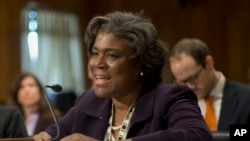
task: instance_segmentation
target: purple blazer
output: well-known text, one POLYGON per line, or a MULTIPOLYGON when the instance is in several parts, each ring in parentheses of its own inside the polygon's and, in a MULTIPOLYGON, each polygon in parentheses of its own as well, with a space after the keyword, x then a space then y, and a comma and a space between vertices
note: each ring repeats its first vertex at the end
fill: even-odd
MULTIPOLYGON (((192 90, 185 86, 179 85, 175 85, 159 84, 157 87, 150 91, 141 94, 137 97, 134 114, 131 120, 131 125, 126 138, 132 138, 133 141, 159 141, 163 140, 172 141, 212 141, 212 136, 202 116, 199 108, 197 104, 197 99, 192 90)), ((60 138, 62 138, 73 133, 81 133, 99 140, 103 140, 108 126, 108 122, 111 112, 111 99, 98 98, 91 88, 79 97, 74 107, 67 112, 63 117, 59 119, 60 129, 60 138)), ((45 131, 53 137, 56 137, 56 129, 54 125, 52 125, 45 131)))

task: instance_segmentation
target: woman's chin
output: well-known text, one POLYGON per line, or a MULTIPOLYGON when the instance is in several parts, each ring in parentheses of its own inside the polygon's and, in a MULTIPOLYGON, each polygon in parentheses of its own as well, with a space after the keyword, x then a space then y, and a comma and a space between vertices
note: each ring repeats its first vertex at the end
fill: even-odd
POLYGON ((97 97, 104 98, 109 98, 110 96, 110 92, 108 92, 108 91, 101 88, 95 88, 95 93, 97 97))

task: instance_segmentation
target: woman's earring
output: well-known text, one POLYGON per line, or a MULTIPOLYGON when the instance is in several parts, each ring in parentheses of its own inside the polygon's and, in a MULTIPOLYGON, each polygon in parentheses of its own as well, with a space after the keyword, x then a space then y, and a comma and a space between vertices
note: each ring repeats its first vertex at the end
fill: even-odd
POLYGON ((140 76, 143 76, 145 74, 142 72, 140 72, 140 76))

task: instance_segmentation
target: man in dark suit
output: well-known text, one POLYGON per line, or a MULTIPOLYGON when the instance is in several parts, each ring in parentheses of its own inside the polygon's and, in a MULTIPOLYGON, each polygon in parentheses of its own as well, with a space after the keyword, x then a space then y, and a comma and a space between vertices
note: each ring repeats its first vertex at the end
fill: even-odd
POLYGON ((170 55, 170 62, 171 70, 175 78, 175 83, 180 84, 184 84, 190 87, 196 94, 201 111, 208 125, 212 131, 230 131, 230 124, 250 124, 250 87, 244 84, 232 81, 226 79, 222 72, 217 71, 214 67, 214 61, 206 44, 202 41, 198 39, 192 38, 185 38, 176 43, 176 44, 173 48, 170 55), (211 112, 213 116, 209 116, 211 112))
POLYGON ((27 132, 25 127, 24 120, 20 112, 17 108, 14 107, 0 106, 0 138, 14 138, 23 137, 27 137, 27 132))

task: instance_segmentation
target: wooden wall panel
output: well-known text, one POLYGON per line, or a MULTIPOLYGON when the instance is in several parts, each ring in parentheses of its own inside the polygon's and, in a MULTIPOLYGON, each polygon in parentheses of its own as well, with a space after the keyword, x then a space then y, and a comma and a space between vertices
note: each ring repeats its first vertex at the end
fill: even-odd
POLYGON ((19 52, 20 52, 19 47, 19 9, 20 1, 10 0, 1 0, 0 3, 0 20, 1 18, 0 27, 0 63, 1 67, 0 72, 0 102, 3 103, 6 101, 6 96, 8 95, 11 82, 11 81, 17 72, 18 73, 20 69, 19 52), (12 4, 15 3, 14 5, 12 4))
MULTIPOLYGON (((249 42, 250 32, 250 11, 249 7, 250 1, 246 0, 239 1, 227 0, 213 1, 215 0, 205 0, 201 1, 197 0, 156 0, 152 1, 138 0, 72 0, 35 0, 38 2, 48 7, 63 10, 75 12, 81 18, 82 34, 83 35, 88 22, 95 14, 104 14, 116 10, 137 12, 142 10, 152 18, 152 22, 155 24, 161 38, 169 43, 170 49, 179 39, 186 37, 195 37, 204 40, 208 45, 215 60, 215 64, 216 68, 224 73, 228 78, 245 83, 250 83, 250 64, 248 60, 250 51, 249 42)), ((0 0, 0 16, 1 20, 0 25, 0 63, 1 67, 0 72, 0 101, 5 100, 8 94, 10 83, 20 70, 20 46, 19 42, 20 36, 20 12, 22 8, 27 2, 29 0, 0 0)), ((167 65, 165 69, 164 80, 168 82, 171 80, 171 73, 167 65)), ((87 60, 87 56, 83 62, 86 66, 87 60)), ((87 86, 90 86, 90 82, 87 80, 87 86)), ((87 76, 85 79, 88 80, 87 76)))
POLYGON ((250 65, 250 61, 249 57, 250 51, 250 47, 249 43, 250 39, 250 16, 249 18, 250 12, 249 6, 250 2, 248 1, 231 1, 228 8, 227 21, 227 43, 228 41, 227 47, 229 51, 228 54, 229 75, 232 79, 244 82, 250 84, 250 71, 249 73, 250 65))

